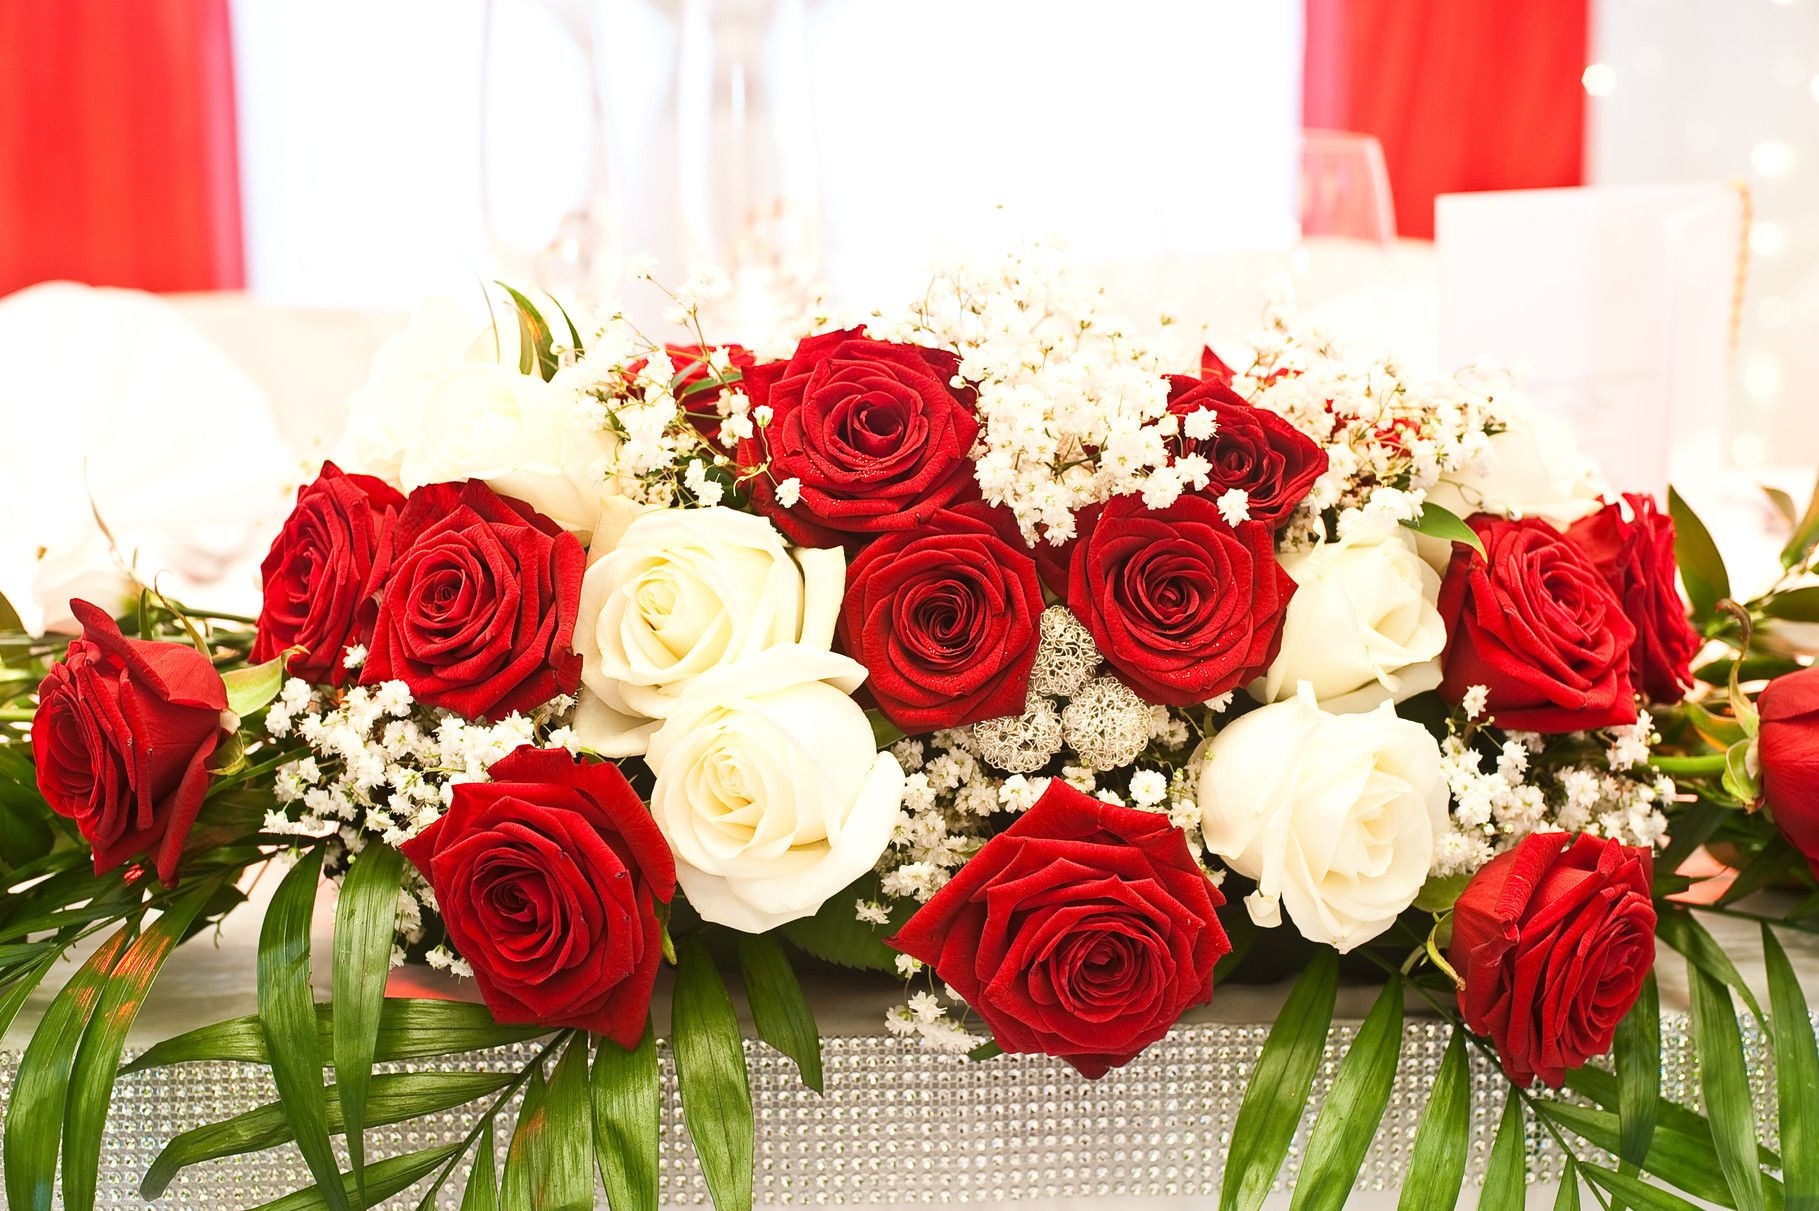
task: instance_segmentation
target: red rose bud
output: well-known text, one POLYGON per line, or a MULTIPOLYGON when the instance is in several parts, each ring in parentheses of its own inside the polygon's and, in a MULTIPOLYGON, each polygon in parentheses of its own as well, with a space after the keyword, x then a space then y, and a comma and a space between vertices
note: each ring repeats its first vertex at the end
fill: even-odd
POLYGON ((490 1012, 501 1023, 580 1028, 604 1035, 626 1049, 635 1046, 643 1034, 662 950, 656 902, 669 903, 676 887, 673 857, 647 810, 615 764, 576 761, 565 752, 524 746, 492 765, 490 782, 458 784, 447 813, 401 849, 433 886, 451 941, 468 964, 490 1012))
POLYGON ((1466 1026, 1491 1040, 1509 1077, 1524 1086, 1537 1077, 1558 1089, 1566 1072, 1609 1050, 1618 1023, 1634 1003, 1654 959, 1656 914, 1651 898, 1652 857, 1649 851, 1586 835, 1533 833, 1485 865, 1471 880, 1454 906, 1450 959, 1464 982, 1458 998, 1466 1026))
POLYGON ((210 760, 227 734, 222 717, 228 706, 224 682, 208 658, 189 645, 126 638, 106 612, 85 601, 73 600, 70 608, 84 632, 70 644, 65 659, 51 667, 41 682, 31 738, 38 788, 54 811, 72 819, 93 849, 96 874, 121 866, 131 858, 147 854, 165 886, 175 885, 180 855, 206 794, 210 760))
POLYGON ((958 371, 959 359, 949 352, 867 339, 860 328, 807 337, 788 361, 760 364, 745 374, 745 387, 754 409, 771 408, 771 422, 738 445, 737 462, 748 471, 769 467, 749 480, 755 505, 797 544, 813 546, 856 544, 869 534, 918 528, 939 509, 976 496, 970 452, 979 431, 971 389, 957 390, 949 384, 958 371), (800 483, 800 500, 786 508, 776 499, 776 485, 792 478, 800 483))
POLYGON ((370 641, 382 568, 378 562, 382 538, 404 504, 404 496, 376 477, 344 474, 334 463, 326 462, 316 480, 299 489, 296 504, 262 563, 263 600, 251 660, 263 663, 292 647, 303 648, 286 663, 289 672, 313 683, 339 685, 349 675, 342 658, 347 646, 370 641))
POLYGON ((1211 999, 1213 965, 1232 948, 1214 912, 1225 901, 1191 856, 1184 835, 1156 813, 1107 804, 1055 779, 1034 807, 978 851, 888 943, 925 963, 985 1020, 1004 1051, 1055 1055, 1095 1080, 1162 1037, 1186 1009, 1211 999))
POLYGON ((1071 545, 1064 601, 1090 630, 1101 654, 1121 679, 1150 704, 1185 705, 1212 699, 1245 683, 1269 667, 1280 647, 1283 616, 1296 585, 1275 559, 1271 529, 1258 521, 1229 526, 1211 499, 1189 493, 1164 510, 1151 510, 1135 495, 1120 496, 1078 514, 1080 532, 1071 545))
POLYGON ((1586 553, 1617 597, 1638 635, 1630 651, 1631 684, 1651 702, 1679 702, 1692 683, 1690 662, 1702 644, 1688 617, 1689 609, 1677 586, 1673 521, 1645 494, 1626 494, 1621 502, 1610 502, 1600 511, 1573 524, 1566 533, 1586 553))
POLYGON ((416 700, 470 717, 497 717, 531 709, 578 687, 582 660, 571 648, 586 554, 575 538, 522 502, 502 497, 480 481, 430 485, 413 492, 390 531, 380 560, 388 569, 362 679, 367 684, 396 679, 406 682, 416 700))
POLYGON ((1230 370, 1200 379, 1170 376, 1169 413, 1184 419, 1195 412, 1211 411, 1217 426, 1211 437, 1199 439, 1181 436, 1179 454, 1199 454, 1210 463, 1210 481, 1203 491, 1214 500, 1234 488, 1246 494, 1250 519, 1279 529, 1330 464, 1325 450, 1281 416, 1245 402, 1229 385, 1230 370))
POLYGON ((1779 831, 1806 857, 1815 874, 1819 877, 1819 667, 1810 667, 1773 679, 1758 696, 1759 720, 1758 751, 1763 799, 1779 831))
POLYGON ((1478 513, 1468 521, 1484 545, 1488 560, 1466 544, 1456 543, 1436 604, 1449 632, 1440 695, 1457 704, 1474 684, 1487 687, 1487 712, 1504 728, 1552 733, 1592 729, 1634 722, 1637 709, 1630 676, 1631 648, 1637 635, 1618 598, 1581 549, 1539 518, 1509 520, 1478 513))
POLYGON ((1044 603, 1034 561, 1006 514, 977 503, 939 513, 921 530, 884 535, 863 549, 849 566, 838 631, 844 650, 869 669, 867 688, 885 714, 908 734, 1023 713, 1044 603))

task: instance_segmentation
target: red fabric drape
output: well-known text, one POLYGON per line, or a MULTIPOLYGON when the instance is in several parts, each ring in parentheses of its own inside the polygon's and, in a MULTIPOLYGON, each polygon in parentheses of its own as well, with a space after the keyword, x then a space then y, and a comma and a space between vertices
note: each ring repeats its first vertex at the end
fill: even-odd
POLYGON ((231 42, 228 0, 5 0, 0 3, 0 295, 33 282, 61 278, 163 291, 241 287, 244 275, 231 42))
POLYGON ((1374 134, 1383 144, 1401 235, 1432 238, 1434 196, 1446 192, 1576 185, 1581 183, 1586 98, 1581 83, 1588 47, 1589 0, 1305 0, 1304 125, 1374 134))

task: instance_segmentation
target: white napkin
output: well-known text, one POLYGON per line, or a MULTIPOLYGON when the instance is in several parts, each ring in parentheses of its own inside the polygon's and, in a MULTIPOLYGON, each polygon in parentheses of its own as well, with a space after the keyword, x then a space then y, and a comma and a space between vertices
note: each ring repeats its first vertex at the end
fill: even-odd
POLYGON ((0 299, 0 590, 33 632, 67 628, 69 596, 83 595, 112 610, 132 591, 95 519, 98 512, 118 543, 118 556, 169 595, 232 612, 257 612, 257 564, 286 509, 299 467, 278 436, 267 394, 161 298, 134 291, 49 282, 0 299))

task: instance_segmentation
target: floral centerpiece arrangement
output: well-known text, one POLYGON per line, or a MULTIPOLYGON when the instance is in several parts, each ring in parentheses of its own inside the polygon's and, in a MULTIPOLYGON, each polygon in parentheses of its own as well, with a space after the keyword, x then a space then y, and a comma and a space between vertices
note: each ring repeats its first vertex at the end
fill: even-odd
POLYGON ((0 636, 0 1024, 8 1023, 62 955, 85 943, 19 1059, 2 1145, 8 1206, 91 1208, 105 1121, 129 1026, 169 953, 245 902, 256 871, 277 883, 260 925, 256 1015, 195 1029, 131 1060, 131 1069, 215 1059, 268 1064, 278 1102, 174 1138, 143 1182, 153 1198, 188 1164, 294 1143, 318 1184, 281 1205, 345 1207, 462 1196, 464 1207, 591 1207, 596 1171, 615 1211, 657 1206, 661 1035, 711 1194, 723 1211, 751 1205, 755 1122, 730 978, 742 984, 757 1035, 821 1088, 820 1037, 796 971, 806 963, 905 988, 886 1024, 906 1048, 1057 1056, 1092 1081, 1131 1061, 1227 980, 1295 977, 1232 1129, 1221 1206, 1256 1208, 1288 1153, 1322 1058, 1342 971, 1383 984, 1312 1118, 1295 1205, 1341 1205, 1388 1102, 1408 1003, 1453 1027, 1409 1167, 1404 1207, 1452 1205, 1468 1161, 1470 1051, 1491 1055, 1509 1079, 1485 1199, 1519 1202, 1530 1124, 1566 1150, 1571 1206, 1583 1179, 1605 1204, 1807 1206, 1819 1199, 1818 1053, 1805 1001, 1775 933, 1819 930, 1819 681, 1790 624, 1819 619, 1819 503, 1788 511, 1783 573, 1767 594, 1735 601, 1717 547, 1681 500, 1609 493, 1561 434, 1491 369, 1434 379, 1329 347, 1281 308, 1228 364, 1178 321, 1138 329, 1040 249, 940 274, 912 307, 840 321, 822 314, 756 348, 709 340, 688 293, 673 299, 687 342, 650 341, 616 313, 583 321, 510 290, 485 330, 430 311, 381 355, 337 458, 306 483, 264 562, 259 616, 235 619, 143 589, 128 603, 72 603, 80 636, 0 636), (1661 1098, 1658 946, 1686 956, 1704 1108, 1661 1098), (1780 1087, 1779 1153, 1758 1142, 1737 1004, 1770 1035, 1780 1087), (375 1157, 366 1131, 476 1103, 479 1125, 460 1143, 375 1157), (1699 919, 1710 912, 1761 919, 1771 1001, 1763 1007, 1699 919), (388 968, 419 960, 472 983, 468 1001, 386 996, 388 968), (534 1059, 516 1072, 382 1066, 534 1039, 534 1059), (1738 872, 1720 895, 1679 872, 1702 845, 1738 872), (311 918, 324 883, 337 884, 331 953, 311 955, 311 918), (1773 883, 1801 889, 1762 913, 1738 900, 1773 883), (659 980, 673 989, 665 1021, 650 1011, 659 980))

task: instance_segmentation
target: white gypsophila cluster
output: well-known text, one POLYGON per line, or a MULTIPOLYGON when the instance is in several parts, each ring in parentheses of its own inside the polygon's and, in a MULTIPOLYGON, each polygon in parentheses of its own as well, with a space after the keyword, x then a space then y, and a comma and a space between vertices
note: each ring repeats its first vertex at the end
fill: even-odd
MULTIPOLYGON (((1006 807, 1001 785, 978 758, 963 731, 943 729, 924 739, 905 739, 891 747, 906 775, 897 827, 878 866, 884 896, 925 903, 978 848, 988 834, 986 819, 1006 807)), ((857 913, 861 920, 878 920, 879 908, 861 901, 857 913)))
POLYGON ((1450 376, 1415 376, 1391 358, 1353 356, 1301 323, 1287 299, 1277 298, 1267 307, 1263 332, 1252 338, 1251 361, 1233 379, 1233 388, 1251 403, 1279 414, 1323 447, 1330 462, 1282 534, 1286 546, 1307 546, 1322 536, 1321 514, 1328 509, 1357 510, 1368 519, 1381 516, 1400 523, 1417 517, 1429 491, 1443 475, 1481 469, 1491 450, 1491 438, 1508 426, 1504 416, 1518 396, 1507 375, 1484 365, 1450 376))
POLYGON ((987 1041, 985 1037, 970 1033, 958 1022, 948 1016, 948 1008, 934 992, 918 991, 909 995, 905 1004, 888 1010, 885 1016, 886 1029, 894 1036, 914 1040, 935 1051, 948 1054, 966 1054, 987 1041))
POLYGON ((1203 336, 1164 316, 1146 333, 1104 308, 1103 292, 1068 267, 1056 250, 1038 244, 1000 257, 957 264, 937 272, 928 288, 902 313, 878 313, 866 321, 871 336, 948 350, 960 356, 959 381, 976 386, 981 435, 975 450, 975 474, 985 500, 1008 508, 1028 541, 1064 542, 1075 534, 1075 512, 1118 494, 1139 493, 1157 507, 1173 502, 1195 473, 1170 459, 1179 419, 1168 414, 1166 373, 1196 365, 1203 336))
MULTIPOLYGON (((1598 733, 1571 733, 1555 736, 1521 732, 1460 734, 1456 729, 1442 741, 1442 767, 1452 801, 1449 823, 1437 840, 1432 874, 1441 877, 1470 874, 1532 832, 1556 830, 1612 838, 1626 845, 1653 849, 1664 841, 1667 822, 1662 809, 1676 794, 1671 778, 1650 775, 1645 763, 1654 735, 1652 720, 1643 711, 1635 724, 1598 733), (1607 763, 1602 767, 1569 757, 1603 748, 1607 763), (1485 737, 1502 735, 1493 755, 1486 752, 1485 737)), ((1481 711, 1483 696, 1470 686, 1466 699, 1481 711)))
MULTIPOLYGON (((471 722, 454 713, 415 704, 407 685, 399 680, 329 691, 291 677, 265 713, 265 729, 273 739, 302 741, 311 754, 280 765, 274 772, 274 797, 279 807, 265 815, 263 831, 272 835, 330 838, 326 864, 332 878, 373 839, 397 847, 440 818, 460 782, 486 781, 489 766, 522 744, 536 743, 540 728, 549 746, 574 747, 575 739, 566 727, 551 725, 574 704, 560 697, 531 716, 514 714, 496 723, 471 722)), ((396 929, 398 938, 407 946, 423 939, 423 909, 435 910, 433 894, 418 872, 406 865, 396 929)))

